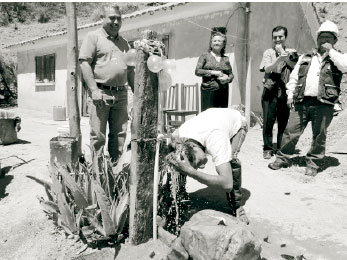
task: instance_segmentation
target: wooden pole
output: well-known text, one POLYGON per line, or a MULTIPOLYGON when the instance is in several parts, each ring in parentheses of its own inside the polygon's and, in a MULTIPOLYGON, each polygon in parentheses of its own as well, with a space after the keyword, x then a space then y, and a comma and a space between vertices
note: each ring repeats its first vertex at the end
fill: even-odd
MULTIPOLYGON (((131 133, 132 138, 131 149, 130 191, 130 206, 129 229, 129 237, 132 244, 139 244, 148 241, 152 236, 153 229, 152 225, 153 219, 153 187, 154 175, 153 175, 155 156, 155 148, 157 133, 158 107, 158 77, 156 73, 150 72, 147 66, 147 62, 149 54, 141 50, 137 50, 136 62, 135 79, 133 117, 131 133), (149 141, 143 140, 144 139, 152 138, 155 140, 149 141)), ((158 35, 154 32, 149 30, 144 32, 144 39, 154 40, 158 35)))
POLYGON ((250 57, 248 64, 247 74, 246 83, 245 101, 245 117, 247 121, 248 125, 250 125, 251 104, 251 85, 252 87, 251 80, 251 66, 252 60, 250 57))
POLYGON ((245 99, 244 97, 245 103, 245 115, 248 125, 250 125, 250 121, 251 103, 251 68, 250 45, 249 39, 250 31, 250 4, 248 1, 245 6, 246 19, 245 20, 245 29, 246 49, 246 84, 245 99))
POLYGON ((77 92, 78 80, 77 74, 78 66, 78 45, 77 32, 76 11, 75 2, 65 2, 66 9, 67 21, 67 92, 68 112, 70 132, 70 137, 76 138, 78 142, 78 150, 79 156, 81 153, 81 140, 80 119, 80 115, 78 101, 78 90, 77 92))
POLYGON ((158 197, 158 193, 159 173, 159 158, 160 144, 160 140, 157 140, 156 147, 155 159, 154 172, 153 192, 153 240, 157 240, 157 211, 158 197))

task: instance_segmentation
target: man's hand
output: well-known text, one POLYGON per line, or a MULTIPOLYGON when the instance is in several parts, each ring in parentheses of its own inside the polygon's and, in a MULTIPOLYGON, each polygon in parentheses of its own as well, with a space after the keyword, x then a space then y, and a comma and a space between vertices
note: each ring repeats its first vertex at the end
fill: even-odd
POLYGON ((276 44, 275 47, 276 53, 277 51, 280 55, 285 54, 285 50, 284 50, 282 45, 280 44, 276 44))
POLYGON ((173 154, 169 155, 167 158, 170 163, 175 166, 175 168, 185 175, 191 176, 191 172, 195 170, 190 164, 187 157, 184 153, 183 153, 179 155, 173 154))
POLYGON ((95 89, 97 90, 93 90, 92 93, 92 99, 94 104, 98 106, 102 104, 103 100, 102 98, 102 94, 100 90, 101 89, 95 89))
POLYGON ((287 101, 287 106, 291 109, 293 109, 294 105, 293 98, 288 98, 287 101))
POLYGON ((333 45, 330 43, 327 42, 321 45, 323 48, 324 49, 328 52, 332 49, 333 49, 333 45))

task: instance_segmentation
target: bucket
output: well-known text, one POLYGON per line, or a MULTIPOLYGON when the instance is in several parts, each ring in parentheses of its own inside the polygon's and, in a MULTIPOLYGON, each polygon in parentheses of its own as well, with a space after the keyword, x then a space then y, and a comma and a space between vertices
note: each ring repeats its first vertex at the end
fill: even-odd
POLYGON ((66 121, 66 107, 56 106, 54 106, 53 109, 53 120, 56 121, 66 121))

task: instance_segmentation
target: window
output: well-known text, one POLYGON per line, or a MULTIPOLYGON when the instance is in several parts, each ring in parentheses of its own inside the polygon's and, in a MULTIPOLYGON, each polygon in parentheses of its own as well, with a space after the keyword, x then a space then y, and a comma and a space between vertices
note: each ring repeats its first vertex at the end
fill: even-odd
POLYGON ((55 81, 55 54, 48 54, 50 55, 37 56, 35 57, 36 69, 36 83, 54 83, 55 81))
POLYGON ((169 58, 169 36, 168 34, 164 34, 162 37, 162 42, 163 42, 165 46, 164 55, 165 56, 168 58, 169 58))

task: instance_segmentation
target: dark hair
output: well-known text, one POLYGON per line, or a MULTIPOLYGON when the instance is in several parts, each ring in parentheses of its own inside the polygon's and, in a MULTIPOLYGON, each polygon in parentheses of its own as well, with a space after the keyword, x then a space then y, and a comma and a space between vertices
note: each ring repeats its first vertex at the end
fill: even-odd
POLYGON ((225 52, 226 45, 227 41, 226 35, 220 32, 214 32, 211 34, 211 38, 210 38, 208 51, 211 51, 212 49, 211 44, 213 37, 218 36, 220 36, 224 38, 224 45, 221 50, 221 56, 224 56, 225 52))
POLYGON ((183 143, 184 150, 189 162, 192 166, 194 166, 194 162, 196 161, 195 151, 194 153, 193 144, 188 140, 183 143))
POLYGON ((283 30, 284 32, 285 37, 287 38, 288 32, 287 28, 284 26, 276 26, 274 29, 273 27, 272 34, 273 37, 273 33, 276 32, 283 30))

